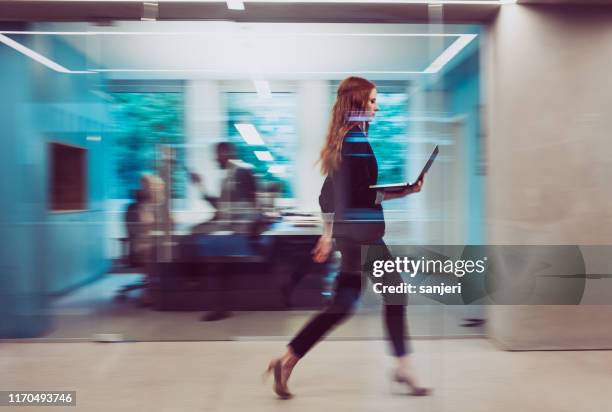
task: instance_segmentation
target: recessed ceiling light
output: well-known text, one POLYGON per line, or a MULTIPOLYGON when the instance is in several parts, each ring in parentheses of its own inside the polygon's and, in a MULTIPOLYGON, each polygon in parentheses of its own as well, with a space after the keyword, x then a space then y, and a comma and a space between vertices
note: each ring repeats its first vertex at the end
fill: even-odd
POLYGON ((254 125, 247 123, 237 123, 233 125, 236 126, 235 127, 246 142, 250 145, 264 145, 264 141, 259 134, 254 125))
POLYGON ((95 73, 90 71, 74 71, 70 70, 63 66, 51 60, 31 49, 18 42, 11 39, 3 34, 0 34, 0 43, 3 43, 8 46, 34 60, 57 72, 73 74, 77 73, 81 74, 86 73, 95 73))
POLYGON ((286 171, 286 166, 284 165, 273 165, 268 168, 268 172, 279 175, 284 175, 286 171))
POLYGON ((438 73, 442 68, 469 44, 472 40, 476 38, 475 34, 470 35, 462 35, 439 55, 432 63, 424 72, 430 74, 438 73))
POLYGON ((244 2, 241 0, 226 0, 226 2, 228 9, 233 10, 245 10, 244 2))
POLYGON ((255 80, 254 83, 257 93, 259 97, 267 98, 271 97, 271 91, 270 86, 268 81, 262 80, 255 80))
POLYGON ((141 18, 142 21, 156 21, 159 13, 159 9, 158 4, 157 2, 144 2, 143 5, 143 14, 141 18))
POLYGON ((255 151, 254 153, 258 160, 263 161, 272 161, 274 160, 272 154, 268 151, 255 151))

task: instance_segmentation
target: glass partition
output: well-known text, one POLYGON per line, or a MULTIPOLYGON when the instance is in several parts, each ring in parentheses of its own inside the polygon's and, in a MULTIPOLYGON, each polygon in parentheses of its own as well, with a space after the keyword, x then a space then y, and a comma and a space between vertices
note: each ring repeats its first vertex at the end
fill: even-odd
MULTIPOLYGON (((440 150, 421 194, 383 203, 387 225, 385 240, 390 245, 484 244, 484 132, 480 126, 482 118, 480 48, 483 34, 476 25, 442 25, 438 15, 430 24, 347 24, 188 22, 118 22, 111 27, 69 22, 32 24, 21 32, 6 31, 1 51, 7 69, 2 78, 5 106, 13 111, 2 121, 7 133, 2 152, 10 154, 4 175, 17 177, 6 190, 3 213, 3 262, 17 269, 1 276, 4 291, 8 289, 5 338, 109 340, 217 340, 291 336, 314 313, 332 300, 340 256, 336 253, 324 264, 314 264, 311 252, 321 232, 319 195, 323 180, 318 163, 339 81, 352 74, 367 77, 377 85, 379 111, 367 135, 379 164, 379 184, 414 181, 436 144, 440 150), (65 160, 66 182, 78 175, 88 208, 51 213, 47 209, 50 178, 48 160, 50 141, 86 150, 87 163, 74 168, 65 160), (233 149, 219 154, 220 143, 232 143, 233 149)), ((413 337, 481 336, 483 328, 462 328, 463 318, 482 318, 479 305, 447 305, 426 297, 411 298, 410 323, 413 337)), ((356 319, 334 332, 332 338, 383 338, 379 296, 368 286, 358 308, 356 319)))

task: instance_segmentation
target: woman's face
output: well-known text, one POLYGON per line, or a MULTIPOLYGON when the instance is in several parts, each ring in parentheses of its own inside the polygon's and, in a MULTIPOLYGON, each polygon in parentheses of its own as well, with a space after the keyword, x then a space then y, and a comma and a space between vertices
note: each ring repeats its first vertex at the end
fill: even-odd
POLYGON ((376 111, 378 111, 377 98, 377 91, 374 87, 371 91, 366 104, 366 109, 365 107, 366 114, 369 119, 369 120, 373 120, 375 116, 376 111))

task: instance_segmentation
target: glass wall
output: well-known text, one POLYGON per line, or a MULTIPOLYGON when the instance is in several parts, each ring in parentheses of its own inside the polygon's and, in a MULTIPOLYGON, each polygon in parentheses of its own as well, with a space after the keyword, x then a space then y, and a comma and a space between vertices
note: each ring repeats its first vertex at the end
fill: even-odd
POLYGON ((380 109, 371 125, 368 137, 377 158, 379 170, 378 184, 396 183, 406 181, 406 159, 409 154, 408 133, 408 97, 406 92, 378 92, 377 101, 380 109))
POLYGON ((110 196, 116 199, 125 199, 133 197, 133 191, 138 188, 141 176, 146 173, 157 173, 159 168, 159 157, 160 145, 170 145, 175 147, 175 166, 172 171, 172 198, 185 198, 187 180, 185 171, 182 167, 185 163, 185 150, 182 144, 185 140, 184 127, 184 98, 182 93, 162 92, 116 92, 111 94, 113 100, 111 105, 114 124, 116 130, 113 151, 113 162, 117 179, 112 188, 110 196))
MULTIPOLYGON (((414 180, 436 143, 441 151, 421 194, 384 203, 388 244, 449 244, 483 241, 484 181, 480 146, 487 138, 480 131, 480 30, 475 26, 287 24, 280 32, 277 25, 248 23, 249 33, 227 22, 118 22, 113 26, 42 24, 33 35, 10 37, 67 69, 59 72, 11 49, 1 49, 11 71, 1 82, 20 112, 6 118, 7 129, 14 137, 3 142, 6 153, 13 153, 4 173, 26 183, 7 187, 8 198, 28 199, 27 207, 5 207, 4 217, 28 212, 23 221, 43 223, 34 227, 14 225, 13 230, 24 231, 23 244, 35 244, 43 252, 18 246, 5 249, 23 270, 2 282, 28 282, 31 289, 45 284, 42 299, 51 303, 49 328, 35 333, 51 339, 86 338, 109 333, 135 340, 217 340, 253 336, 290 336, 330 297, 338 255, 322 266, 313 264, 311 252, 321 232, 318 199, 322 178, 317 160, 325 135, 338 83, 349 74, 366 76, 377 84, 379 111, 369 130, 369 139, 378 160, 380 184, 414 180), (219 224, 219 209, 209 199, 219 195, 229 173, 216 161, 215 146, 224 140, 236 144, 238 158, 259 181, 257 190, 280 190, 284 201, 263 210, 250 210, 248 230, 230 230, 219 224), (171 188, 172 202, 163 225, 146 232, 154 251, 145 265, 130 265, 126 211, 144 173, 158 174, 171 188), (87 210, 48 213, 45 196, 48 173, 45 148, 50 140, 86 149, 87 167, 82 180, 87 190, 87 210), (222 325, 199 322, 204 313, 215 309, 221 303, 234 313, 234 319, 222 325), (162 146, 174 150, 170 173, 163 174, 162 146), (186 169, 198 173, 205 187, 200 191, 186 169), (255 79, 263 78, 271 92, 258 93, 255 79), (197 259, 179 260, 197 251, 197 259), (244 64, 261 60, 266 65, 244 64)), ((413 299, 414 336, 443 336, 460 334, 458 319, 466 313, 433 301, 413 299)), ((378 297, 368 287, 358 309, 360 321, 335 333, 343 338, 381 338, 378 297)))
POLYGON ((227 118, 228 139, 236 145, 239 159, 253 166, 256 174, 263 183, 279 185, 283 197, 292 197, 294 190, 294 182, 292 178, 295 174, 295 166, 297 158, 297 143, 298 137, 296 127, 296 97, 294 93, 272 93, 268 96, 262 96, 256 93, 238 92, 230 92, 225 94, 225 103, 227 118), (261 138, 260 142, 248 142, 241 133, 249 133, 239 125, 251 125, 261 138))

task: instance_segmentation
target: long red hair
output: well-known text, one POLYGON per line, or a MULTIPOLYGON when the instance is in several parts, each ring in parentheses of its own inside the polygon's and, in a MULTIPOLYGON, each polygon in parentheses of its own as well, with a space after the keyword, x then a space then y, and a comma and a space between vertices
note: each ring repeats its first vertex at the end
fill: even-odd
POLYGON ((320 154, 321 170, 323 175, 327 175, 337 170, 341 161, 341 155, 343 140, 348 131, 364 120, 362 117, 366 107, 371 91, 376 87, 374 83, 366 79, 359 77, 351 76, 342 81, 338 87, 337 92, 336 100, 333 106, 325 144, 320 154))

